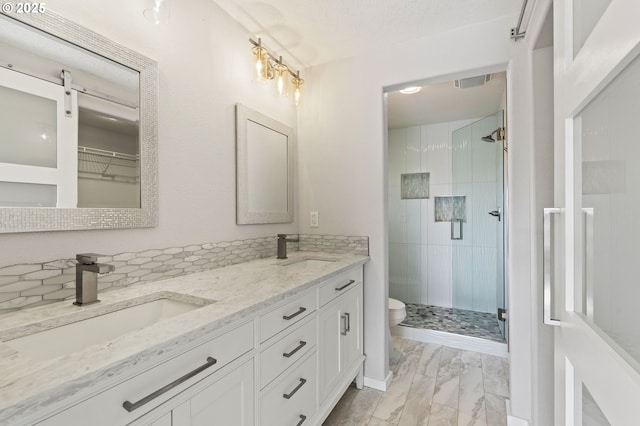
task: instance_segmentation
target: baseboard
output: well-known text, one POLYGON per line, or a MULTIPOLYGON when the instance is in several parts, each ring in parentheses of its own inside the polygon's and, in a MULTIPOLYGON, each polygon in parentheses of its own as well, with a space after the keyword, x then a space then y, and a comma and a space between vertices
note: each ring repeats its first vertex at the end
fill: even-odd
POLYGON ((382 391, 386 391, 389 387, 393 378, 393 374, 390 370, 385 380, 374 379, 366 376, 364 378, 364 386, 378 390, 382 391))
POLYGON ((507 399, 505 401, 507 417, 507 425, 510 426, 527 426, 530 424, 527 420, 513 416, 511 413, 511 408, 510 401, 511 400, 507 399))
POLYGON ((427 343, 431 343, 466 350, 497 356, 504 357, 508 357, 508 344, 502 343, 480 338, 433 330, 413 328, 402 326, 396 326, 391 328, 391 334, 393 335, 427 343))

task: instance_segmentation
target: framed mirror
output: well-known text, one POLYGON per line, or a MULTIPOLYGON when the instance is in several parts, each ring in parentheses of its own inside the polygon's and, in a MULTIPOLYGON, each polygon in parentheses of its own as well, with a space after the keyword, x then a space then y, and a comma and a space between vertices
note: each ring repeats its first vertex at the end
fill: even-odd
MULTIPOLYGON (((23 14, 0 14, 0 110, 5 111, 0 117, 3 136, 0 140, 0 232, 5 233, 68 230, 109 229, 152 227, 157 224, 157 64, 152 60, 47 10, 43 13, 23 14)), ((15 6, 19 2, 7 1, 15 6)))
POLYGON ((293 223, 293 152, 295 143, 293 129, 258 112, 237 103, 236 107, 237 213, 237 224, 254 224, 293 223))

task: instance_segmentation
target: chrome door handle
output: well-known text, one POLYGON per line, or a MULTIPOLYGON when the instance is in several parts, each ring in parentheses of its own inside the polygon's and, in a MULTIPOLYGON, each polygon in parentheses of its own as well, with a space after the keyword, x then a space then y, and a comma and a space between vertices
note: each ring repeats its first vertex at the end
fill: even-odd
POLYGON ((350 315, 349 313, 345 313, 346 319, 346 327, 345 329, 346 333, 350 332, 350 315))
POLYGON ((582 208, 585 226, 584 261, 585 301, 584 312, 587 317, 593 320, 594 314, 594 287, 593 278, 594 248, 593 244, 594 240, 594 208, 582 208))
POLYGON ((502 213, 500 208, 496 209, 498 210, 489 211, 488 214, 494 217, 497 217, 499 222, 501 219, 502 213))
POLYGON ((343 325, 343 327, 341 331, 341 335, 345 335, 346 336, 348 331, 347 326, 347 322, 348 318, 347 315, 341 315, 341 322, 344 321, 342 325, 343 325))
POLYGON ((301 415, 299 416, 300 420, 297 424, 296 426, 300 426, 304 423, 307 418, 307 416, 303 415, 301 415))
POLYGON ((557 326, 561 325, 561 321, 553 318, 551 312, 552 308, 551 287, 551 232, 551 215, 556 214, 560 214, 562 210, 559 208, 544 208, 543 219, 543 320, 544 324, 557 326))

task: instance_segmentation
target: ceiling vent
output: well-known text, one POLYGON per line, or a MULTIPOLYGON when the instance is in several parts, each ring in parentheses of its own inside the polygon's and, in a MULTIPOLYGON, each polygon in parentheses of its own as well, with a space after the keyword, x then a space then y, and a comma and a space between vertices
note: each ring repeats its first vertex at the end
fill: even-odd
POLYGON ((484 75, 473 77, 456 80, 454 80, 454 87, 464 89, 474 87, 481 86, 485 84, 491 80, 491 74, 484 75))

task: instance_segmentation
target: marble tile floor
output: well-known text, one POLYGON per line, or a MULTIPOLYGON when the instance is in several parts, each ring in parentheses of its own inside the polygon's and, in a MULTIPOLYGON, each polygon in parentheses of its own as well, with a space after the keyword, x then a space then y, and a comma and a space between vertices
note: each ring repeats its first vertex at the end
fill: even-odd
POLYGON ((418 304, 406 303, 407 317, 400 325, 415 328, 427 329, 440 331, 487 339, 503 343, 505 342, 500 330, 497 319, 495 314, 460 309, 418 304))
POLYGON ((509 396, 507 359, 428 343, 424 343, 393 336, 393 344, 402 355, 397 363, 390 366, 394 376, 392 383, 386 393, 370 388, 359 390, 352 386, 348 389, 322 426, 456 426, 468 425, 487 426, 507 426, 505 401, 509 396))

